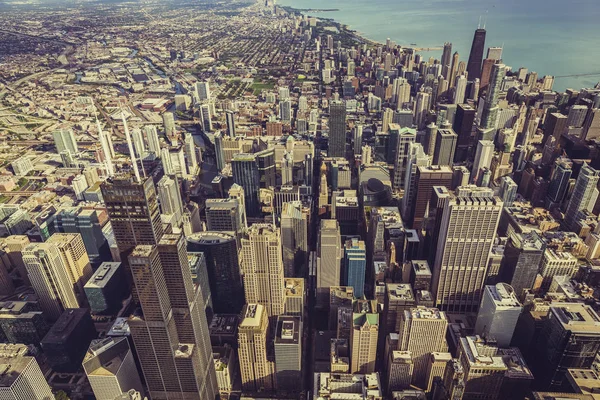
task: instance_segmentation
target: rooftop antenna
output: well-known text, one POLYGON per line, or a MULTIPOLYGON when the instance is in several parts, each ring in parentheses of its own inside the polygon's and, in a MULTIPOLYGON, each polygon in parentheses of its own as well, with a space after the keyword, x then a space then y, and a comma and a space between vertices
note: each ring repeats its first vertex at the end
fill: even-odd
POLYGON ((478 29, 482 28, 481 27, 481 16, 479 16, 478 29))
POLYGON ((136 183, 140 183, 141 181, 133 147, 130 134, 124 113, 123 109, 121 107, 121 116, 124 126, 125 133, 131 160, 133 165, 135 177, 136 177, 136 183))
POLYGON ((486 12, 484 20, 483 29, 487 28, 486 27, 487 20, 488 10, 486 10, 486 12))

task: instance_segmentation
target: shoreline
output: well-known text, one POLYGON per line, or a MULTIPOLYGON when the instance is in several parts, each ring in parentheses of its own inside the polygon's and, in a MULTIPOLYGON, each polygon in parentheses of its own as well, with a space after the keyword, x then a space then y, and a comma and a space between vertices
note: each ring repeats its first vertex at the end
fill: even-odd
MULTIPOLYGON (((368 38, 364 33, 351 29, 349 25, 343 23, 336 20, 332 18, 325 18, 316 16, 312 16, 307 13, 311 11, 315 12, 324 10, 304 9, 298 9, 291 6, 279 6, 288 13, 298 14, 304 17, 311 18, 316 18, 320 20, 330 21, 332 23, 337 26, 341 33, 345 33, 353 37, 359 42, 365 43, 369 45, 384 45, 384 43, 368 38)), ((339 9, 331 10, 326 11, 340 11, 339 9)))

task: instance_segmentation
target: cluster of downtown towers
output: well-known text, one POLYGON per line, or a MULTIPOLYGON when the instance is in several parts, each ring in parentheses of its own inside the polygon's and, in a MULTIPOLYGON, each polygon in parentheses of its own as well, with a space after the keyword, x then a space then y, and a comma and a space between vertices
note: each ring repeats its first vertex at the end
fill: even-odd
MULTIPOLYGON (((220 390, 211 343, 204 286, 210 288, 212 313, 240 315, 237 345, 242 392, 277 392, 289 397, 299 396, 311 368, 304 359, 305 331, 321 324, 313 318, 327 318, 327 327, 346 339, 348 356, 332 357, 332 364, 345 373, 368 375, 379 371, 386 394, 413 384, 432 393, 432 382, 437 376, 442 399, 497 398, 503 379, 475 373, 479 359, 463 352, 460 361, 443 356, 444 366, 436 377, 429 362, 431 354, 446 353, 447 314, 478 313, 486 294, 509 298, 511 310, 546 293, 557 275, 575 276, 579 263, 549 251, 539 236, 499 226, 504 212, 519 198, 562 215, 561 230, 584 237, 591 250, 588 260, 597 258, 600 238, 593 223, 600 173, 584 161, 573 180, 573 158, 600 161, 584 144, 600 136, 600 89, 560 97, 545 86, 553 86, 550 78, 539 81, 534 73, 510 77, 497 49, 491 49, 484 60, 485 30, 477 29, 468 62, 460 64, 447 43, 440 62, 430 66, 441 73, 424 85, 415 70, 428 68, 414 65, 414 53, 405 57, 405 78, 392 85, 398 108, 381 112, 383 88, 378 82, 375 89, 381 96, 369 96, 367 108, 383 119, 383 128, 370 138, 358 123, 349 136, 347 101, 328 98, 328 137, 318 137, 319 151, 306 157, 301 168, 282 167, 285 183, 294 185, 300 175, 307 190, 303 200, 280 189, 268 216, 261 190, 274 188, 279 180, 273 148, 231 156, 232 185, 225 199, 206 199, 206 231, 187 232, 160 219, 167 207, 180 213, 184 206, 177 178, 156 186, 153 179, 119 173, 102 182, 101 191, 136 309, 127 320, 150 399, 205 400, 218 398, 220 390), (195 282, 190 269, 189 253, 204 253, 208 282, 195 282), (519 105, 509 128, 500 101, 519 105), (504 255, 497 256, 499 230, 515 234, 502 244, 504 255), (406 365, 397 350, 409 352, 410 373, 397 365, 406 365), (345 314, 338 300, 349 294, 349 315, 345 314), (404 289, 406 284, 416 294, 402 298, 404 289), (517 88, 527 85, 534 98, 517 88), (349 358, 346 367, 336 360, 349 358)), ((564 326, 548 325, 540 329, 543 346, 535 346, 535 355, 548 362, 539 369, 539 388, 563 387, 568 367, 589 368, 600 346, 600 329, 596 324, 590 335, 569 336, 586 342, 587 348, 578 352, 563 341, 564 326)), ((475 329, 495 336, 498 346, 463 337, 463 345, 496 363, 495 357, 511 344, 516 319, 506 325, 480 326, 475 329), (494 357, 483 353, 495 347, 494 357)), ((215 135, 216 164, 224 164, 223 142, 235 138, 235 121, 232 112, 227 114, 227 137, 215 135)), ((585 322, 587 318, 563 305, 550 313, 570 321, 585 322)), ((395 56, 389 44, 377 49, 385 63, 395 56)), ((351 83, 341 88, 348 101, 355 89, 351 83)), ((477 321, 496 321, 488 303, 491 316, 479 314, 477 321)), ((327 41, 330 55, 335 47, 327 41)))
MULTIPOLYGON (((291 328, 297 350, 301 349, 303 319, 314 315, 306 314, 304 298, 299 306, 286 296, 286 278, 307 278, 307 295, 317 308, 333 313, 334 291, 349 290, 354 300, 350 346, 349 372, 366 374, 378 370, 385 374, 383 381, 390 386, 390 366, 382 348, 389 344, 389 334, 404 329, 404 340, 416 355, 446 350, 444 332, 430 324, 431 336, 416 338, 418 329, 407 326, 419 319, 445 319, 444 313, 477 313, 486 284, 503 281, 513 285, 509 289, 520 302, 534 287, 540 261, 514 254, 502 272, 493 267, 493 253, 503 209, 515 201, 518 186, 509 175, 494 179, 508 163, 503 158, 491 172, 495 149, 509 153, 519 172, 526 163, 524 150, 532 133, 527 129, 511 144, 508 131, 498 135, 499 102, 507 70, 497 57, 483 60, 485 30, 477 29, 468 63, 461 68, 451 56, 451 44, 445 44, 441 65, 442 75, 455 85, 448 92, 449 104, 442 104, 432 120, 429 103, 431 92, 418 91, 408 128, 389 120, 384 143, 375 142, 375 156, 393 165, 389 191, 375 178, 361 189, 355 212, 344 216, 341 207, 335 217, 335 196, 345 197, 335 186, 343 173, 335 169, 354 155, 359 169, 372 166, 357 126, 351 139, 347 130, 347 109, 344 101, 330 100, 327 156, 307 159, 312 165, 304 167, 304 180, 313 186, 314 211, 297 201, 284 202, 276 208, 275 224, 260 222, 262 215, 260 189, 274 186, 277 181, 273 151, 234 155, 231 161, 234 185, 222 203, 214 202, 205 210, 209 231, 188 236, 165 232, 153 180, 138 181, 128 176, 117 176, 102 184, 102 191, 122 260, 126 266, 139 311, 128 320, 151 398, 213 398, 219 394, 201 289, 193 285, 186 252, 200 251, 205 254, 214 313, 240 314, 242 321, 238 335, 238 358, 244 393, 267 392, 293 393, 302 389, 301 355, 292 353, 289 371, 272 361, 267 350, 276 335, 282 338, 282 329, 291 328), (431 299, 415 309, 389 309, 393 295, 385 290, 381 318, 372 299, 379 297, 367 265, 386 261, 390 281, 418 284, 405 265, 418 265, 420 258, 431 266, 431 281, 412 288, 431 292, 431 299), (403 225, 413 227, 401 241, 386 229, 386 207, 393 205, 397 193, 404 193, 399 202, 403 225), (317 226, 316 248, 311 253, 308 239, 313 225, 317 226), (466 99, 476 100, 480 89, 484 93, 479 112, 466 99), (431 349, 413 344, 420 341, 431 342, 431 349), (519 151, 509 148, 520 140, 519 151), (446 119, 453 112, 451 126, 446 119), (363 212, 369 219, 360 222, 363 212)), ((592 200, 599 173, 585 164, 565 208, 564 228, 575 230, 592 200)), ((554 172, 547 197, 560 207, 567 190, 568 177, 554 172)), ((544 124, 555 144, 568 127, 559 113, 552 113, 544 124)), ((431 390, 432 376, 424 383, 427 362, 416 357, 412 383, 431 390)), ((563 381, 555 376, 562 367, 559 362, 546 371, 548 382, 563 381)), ((469 390, 455 388, 453 399, 469 394, 469 390)), ((552 275, 548 272, 540 286, 546 290, 552 275)), ((228 120, 228 134, 235 136, 235 123, 228 120)), ((595 133, 597 122, 592 115, 594 126, 588 126, 586 134, 595 133)), ((217 159, 224 157, 217 142, 217 159)))

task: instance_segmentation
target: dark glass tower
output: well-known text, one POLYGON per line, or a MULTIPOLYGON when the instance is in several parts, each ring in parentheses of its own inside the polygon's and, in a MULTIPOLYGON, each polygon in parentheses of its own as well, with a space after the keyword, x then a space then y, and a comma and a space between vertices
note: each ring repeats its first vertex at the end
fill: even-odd
POLYGON ((329 137, 328 157, 345 157, 346 145, 346 104, 342 101, 332 101, 330 105, 329 130, 330 128, 329 137))
POLYGON ((193 252, 203 252, 205 257, 211 293, 213 299, 214 309, 215 313, 239 314, 245 302, 244 292, 240 270, 235 236, 224 232, 199 232, 187 237, 187 250, 193 252))
POLYGON ((486 29, 478 28, 475 32, 470 53, 467 66, 468 78, 469 81, 473 81, 477 78, 481 78, 482 63, 485 45, 486 29))

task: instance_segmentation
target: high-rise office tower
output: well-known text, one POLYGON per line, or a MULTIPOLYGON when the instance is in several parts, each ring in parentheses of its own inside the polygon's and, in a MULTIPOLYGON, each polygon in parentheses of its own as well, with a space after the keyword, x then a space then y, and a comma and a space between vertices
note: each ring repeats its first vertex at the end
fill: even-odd
POLYGON ((567 228, 574 229, 580 215, 581 211, 588 209, 589 206, 594 194, 598 190, 596 189, 600 176, 600 172, 585 164, 581 169, 575 184, 575 187, 568 204, 565 215, 564 222, 567 228))
POLYGON ((379 315, 377 312, 377 302, 374 300, 354 300, 352 307, 352 328, 350 332, 351 364, 350 373, 371 373, 375 371, 375 366, 377 351, 377 344, 379 333, 379 315))
POLYGON ((341 268, 342 248, 339 224, 337 220, 321 220, 319 232, 318 254, 317 267, 317 305, 323 308, 328 308, 329 300, 330 287, 335 286, 339 286, 341 281, 341 268))
POLYGON ((115 338, 110 337, 102 339, 93 340, 85 357, 82 364, 95 396, 97 400, 112 400, 132 389, 133 389, 143 394, 143 387, 136 366, 133 355, 126 337, 121 337, 115 338))
POLYGON ((329 145, 328 156, 333 157, 345 157, 346 149, 346 106, 344 101, 331 101, 329 108, 329 145))
POLYGON ((429 93, 423 91, 417 92, 415 110, 414 123, 418 129, 423 129, 425 125, 431 99, 431 97, 429 93))
POLYGON ((448 362, 452 361, 452 356, 450 353, 440 352, 432 352, 429 357, 427 370, 426 383, 424 390, 428 393, 432 392, 434 379, 437 377, 441 378, 444 377, 448 362))
POLYGON ((410 351, 412 354, 414 366, 412 383, 420 387, 425 387, 429 356, 432 352, 446 352, 448 348, 446 341, 446 332, 448 325, 448 320, 445 313, 435 308, 429 308, 420 306, 405 311, 401 318, 399 334, 398 350, 405 351, 410 351))
POLYGON ((489 140, 478 140, 477 147, 471 175, 472 182, 477 182, 481 175, 484 168, 490 168, 493 155, 494 151, 494 143, 489 140))
POLYGON ((270 391, 275 389, 275 364, 267 358, 269 323, 268 312, 262 304, 249 303, 245 307, 243 313, 244 317, 238 328, 238 356, 239 360, 242 385, 242 389, 249 392, 270 391))
POLYGON ((553 136, 556 140, 560 139, 561 135, 566 132, 567 126, 567 121, 568 117, 560 113, 556 112, 557 113, 549 113, 545 119, 544 128, 544 132, 545 136, 553 136))
POLYGON ((276 227, 270 224, 252 224, 247 231, 247 238, 242 239, 242 247, 240 253, 240 265, 244 280, 246 303, 256 303, 264 305, 267 313, 270 317, 281 315, 284 311, 285 294, 281 239, 279 231, 276 227))
POLYGON ((476 114, 476 110, 471 105, 465 104, 459 104, 457 107, 455 118, 454 117, 453 129, 458 136, 457 144, 454 158, 454 162, 462 162, 467 159, 469 152, 469 145, 470 145, 474 122, 476 114))
POLYGON ((534 343, 535 351, 532 366, 536 381, 545 387, 552 389, 557 389, 567 382, 567 368, 589 368, 600 349, 600 327, 598 323, 600 318, 590 306, 579 303, 562 303, 558 306, 551 306, 547 321, 542 327, 538 337, 534 343))
POLYGON ((569 182, 572 172, 572 164, 571 160, 565 157, 558 157, 554 163, 554 167, 548 189, 547 200, 553 204, 560 205, 563 201, 569 187, 569 182))
POLYGON ((198 159, 197 152, 195 144, 194 139, 191 133, 187 132, 184 138, 184 147, 183 145, 185 155, 187 170, 189 175, 195 175, 199 169, 198 166, 198 159))
MULTIPOLYGON (((394 162, 393 187, 394 190, 400 190, 405 188, 406 183, 405 178, 409 157, 410 144, 416 142, 416 130, 409 128, 401 128, 398 133, 398 137, 396 146, 396 152, 394 162)), ((395 129, 392 124, 391 129, 395 129)))
POLYGON ((569 112, 567 118, 567 127, 578 127, 576 128, 582 127, 585 121, 586 116, 588 113, 589 108, 585 105, 574 105, 569 108, 569 112))
POLYGON ((151 151, 157 157, 161 156, 160 152, 161 148, 159 139, 157 129, 155 125, 146 125, 143 129, 145 133, 148 144, 149 151, 151 151))
POLYGON ((211 132, 213 129, 211 112, 209 104, 201 104, 199 110, 199 116, 202 122, 202 127, 204 132, 211 132))
POLYGON ((452 57, 452 61, 448 79, 448 86, 449 88, 454 87, 456 77, 458 69, 459 61, 459 53, 455 52, 452 57))
POLYGON ((156 245, 164 233, 154 184, 151 177, 139 183, 130 175, 121 175, 106 181, 101 186, 102 194, 109 215, 114 235, 120 254, 120 260, 124 263, 127 280, 131 283, 132 281, 127 262, 129 254, 136 245, 156 245))
POLYGON ((454 89, 453 105, 454 104, 461 104, 464 102, 466 94, 467 84, 467 79, 465 75, 461 75, 456 78, 456 83, 454 89))
POLYGON ((356 298, 362 298, 364 294, 364 290, 366 270, 366 247, 364 242, 357 239, 352 239, 345 242, 344 253, 344 285, 353 287, 356 298))
POLYGON ((442 74, 447 81, 448 81, 451 68, 452 59, 451 61, 452 53, 452 43, 448 42, 444 43, 443 51, 441 59, 442 70, 442 74))
POLYGON ((439 205, 442 209, 436 223, 439 228, 433 267, 432 290, 435 296, 435 304, 443 310, 451 312, 464 312, 468 310, 476 310, 480 302, 482 289, 487 272, 489 255, 494 242, 503 204, 501 200, 493 195, 493 191, 488 188, 481 188, 471 185, 457 188, 455 194, 448 193, 438 193, 439 205))
MULTIPOLYGON (((410 388, 411 385, 414 365, 413 364, 411 352, 407 351, 390 350, 386 353, 387 355, 385 360, 386 364, 387 391, 389 395, 393 395, 393 399, 397 398, 399 391, 410 388)), ((402 394, 400 398, 404 397, 402 394)))
POLYGON ((55 398, 34 356, 29 356, 29 348, 21 344, 17 344, 3 350, 0 356, 0 362, 3 367, 0 382, 0 398, 10 400, 51 400, 55 398))
POLYGON ((225 158, 223 146, 223 137, 222 132, 218 131, 214 133, 215 149, 215 156, 217 171, 221 171, 225 166, 225 158))
POLYGON ((583 131, 581 136, 582 140, 594 140, 600 137, 600 113, 599 108, 591 108, 588 113, 584 122, 583 131))
POLYGON ((218 391, 212 356, 208 327, 205 315, 201 286, 194 287, 183 235, 165 234, 157 245, 137 245, 128 257, 142 313, 137 313, 131 316, 128 322, 151 398, 187 398, 196 400, 213 399, 218 391))
POLYGON ((270 189, 276 186, 276 172, 275 153, 273 147, 265 150, 254 153, 256 160, 258 170, 259 178, 259 182, 260 188, 266 189, 270 189))
POLYGON ((459 360, 462 365, 464 372, 465 389, 464 390, 464 399, 485 398, 491 400, 497 400, 505 397, 500 397, 500 390, 507 373, 507 366, 498 352, 498 347, 492 342, 478 336, 468 336, 459 338, 458 355, 459 360))
POLYGON ((101 212, 97 210, 78 207, 68 207, 62 209, 55 215, 54 224, 54 228, 56 232, 65 233, 77 233, 81 235, 90 263, 93 267, 97 267, 105 260, 111 260, 110 246, 102 231, 103 227, 101 212))
POLYGON ((504 207, 511 207, 516 198, 518 186, 513 179, 508 176, 501 177, 500 191, 499 196, 504 203, 504 207))
POLYGON ((136 127, 131 130, 131 135, 133 143, 134 148, 137 158, 142 159, 145 157, 146 153, 146 149, 144 140, 142 135, 142 131, 138 128, 136 127))
POLYGON ((486 29, 478 28, 475 32, 469 56, 467 67, 468 77, 471 81, 477 78, 481 78, 482 63, 485 45, 486 29))
POLYGON ((363 125, 356 125, 354 128, 354 136, 353 140, 354 154, 357 155, 361 155, 362 145, 363 125))
POLYGON ((443 186, 450 188, 452 182, 453 174, 452 170, 447 166, 442 166, 434 165, 432 166, 419 166, 417 169, 415 185, 415 200, 413 203, 412 218, 412 227, 419 230, 426 215, 431 194, 434 186, 443 186))
POLYGON ((284 272, 286 277, 293 277, 300 268, 305 265, 308 255, 308 215, 304 211, 301 201, 284 202, 281 217, 281 238, 283 250, 283 254, 284 272))
POLYGON ((215 313, 239 314, 245 301, 244 296, 244 292, 238 259, 236 240, 236 236, 223 232, 197 232, 186 238, 188 242, 187 247, 189 252, 204 252, 209 280, 210 290, 213 299, 214 309, 215 313))
POLYGON ((483 293, 482 300, 475 326, 475 333, 486 338, 493 338, 499 347, 509 347, 517 321, 523 309, 512 287, 505 283, 498 283, 498 284, 485 286, 483 293))
POLYGON ((110 137, 110 132, 104 132, 97 118, 96 117, 96 122, 98 133, 98 139, 100 142, 103 155, 104 159, 104 163, 106 170, 107 176, 112 176, 115 172, 113 161, 114 155, 114 150, 112 145, 112 141, 110 137))
POLYGON ((73 156, 78 153, 78 148, 73 131, 70 129, 61 129, 52 133, 57 153, 60 154, 66 151, 73 156))
POLYGON ((539 269, 546 246, 545 242, 540 235, 533 231, 525 234, 511 234, 505 247, 503 264, 502 265, 502 280, 509 283, 513 289, 517 299, 523 300, 524 296, 524 290, 528 289, 532 289, 539 269))
POLYGON ((73 286, 76 290, 78 297, 83 305, 84 293, 83 287, 92 275, 93 271, 81 235, 77 233, 55 233, 46 242, 56 246, 60 253, 64 264, 67 268, 67 272, 73 286))
POLYGON ((259 215, 260 211, 260 206, 258 198, 258 194, 260 187, 260 177, 255 155, 242 153, 234 155, 232 162, 231 162, 234 182, 239 185, 244 189, 245 196, 246 212, 248 216, 255 217, 259 215))
POLYGON ((164 112, 162 116, 163 122, 163 126, 165 130, 165 135, 169 136, 173 135, 176 131, 175 120, 174 114, 170 112, 164 112))
POLYGON ((236 137, 236 128, 235 121, 236 113, 232 111, 228 110, 227 109, 226 114, 227 133, 229 137, 234 138, 236 137))
POLYGON ((437 137, 438 127, 433 121, 427 125, 425 132, 425 141, 423 146, 425 151, 429 156, 433 157, 435 149, 437 137))
POLYGON ((278 392, 297 393, 302 392, 302 360, 303 356, 302 351, 302 338, 303 334, 301 318, 296 316, 278 316, 274 341, 275 363, 277 388, 278 392))
POLYGON ((209 84, 209 82, 204 81, 206 82, 197 82, 196 85, 196 90, 198 97, 199 100, 202 101, 210 100, 211 98, 211 94, 209 84))
POLYGON ((409 159, 405 174, 405 184, 404 195, 402 199, 402 214, 408 222, 411 219, 413 210, 416 193, 416 185, 417 169, 422 166, 428 166, 432 163, 430 157, 426 155, 421 144, 417 143, 410 143, 409 148, 409 159))
POLYGON ((433 155, 432 165, 448 166, 450 167, 453 165, 454 157, 458 136, 451 127, 448 129, 438 129, 433 155))
POLYGON ((506 74, 506 66, 503 64, 493 64, 491 71, 491 75, 487 93, 485 98, 480 126, 484 129, 495 129, 497 123, 499 110, 498 105, 498 100, 503 80, 506 74))
POLYGON ((385 283, 385 290, 383 319, 380 323, 381 327, 380 329, 385 337, 391 333, 397 333, 400 327, 400 322, 405 310, 408 310, 416 306, 416 300, 410 284, 406 283, 385 283))
POLYGON ((16 269, 20 278, 22 279, 25 285, 30 285, 28 274, 23 258, 23 251, 30 243, 28 236, 24 235, 12 235, 4 239, 4 246, 3 250, 5 251, 9 261, 16 269))
POLYGON ((291 121, 292 116, 291 101, 289 100, 284 100, 279 102, 279 117, 283 122, 290 123, 291 121))
POLYGON ((177 179, 175 176, 172 177, 164 175, 157 184, 158 196, 163 215, 172 215, 175 226, 179 226, 179 223, 183 215, 183 205, 177 179))
POLYGON ((281 161, 281 183, 285 186, 294 184, 293 169, 294 165, 293 154, 289 152, 285 152, 283 157, 281 161))
MULTIPOLYGON (((229 197, 228 199, 207 199, 205 203, 205 208, 207 228, 208 231, 234 232, 236 236, 240 235, 246 226, 245 217, 245 212, 243 204, 243 192, 241 199, 229 197)), ((233 184, 238 187, 243 191, 239 185, 233 184)))
POLYGON ((40 306, 45 315, 48 319, 57 320, 66 308, 77 308, 79 305, 70 275, 70 266, 66 265, 60 251, 57 246, 49 243, 33 243, 26 246, 22 252, 23 262, 28 272, 28 277, 39 299, 40 306))

